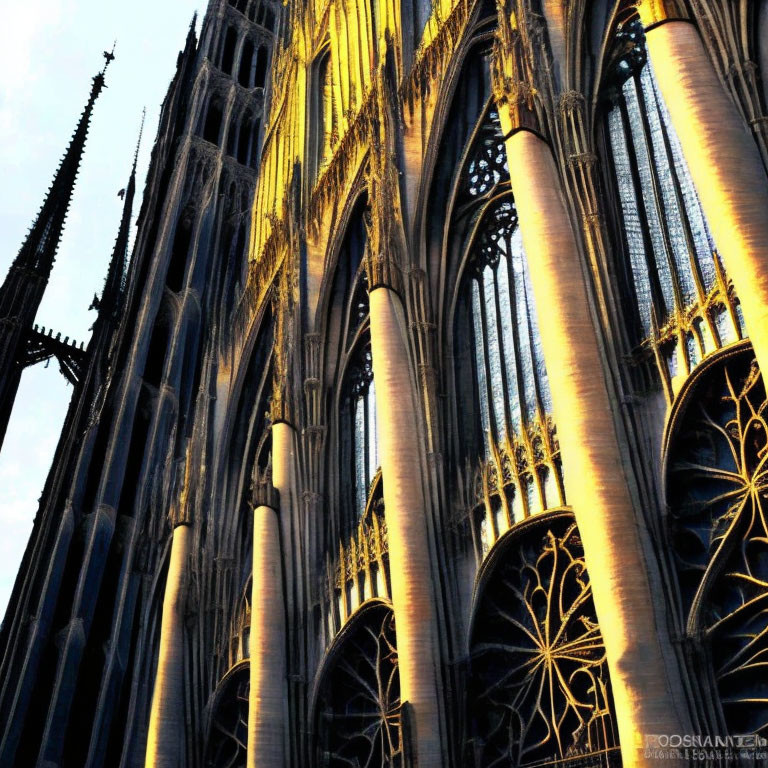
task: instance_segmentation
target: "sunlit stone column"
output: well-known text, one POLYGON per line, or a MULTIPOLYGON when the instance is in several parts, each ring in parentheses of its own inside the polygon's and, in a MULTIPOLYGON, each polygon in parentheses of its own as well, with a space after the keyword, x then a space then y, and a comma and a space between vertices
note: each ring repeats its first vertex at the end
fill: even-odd
POLYGON ((177 768, 181 765, 185 718, 184 691, 184 612, 186 577, 192 534, 191 525, 182 522, 175 527, 172 538, 170 558, 163 602, 159 654, 150 714, 146 759, 145 764, 147 768, 177 768))
MULTIPOLYGON (((278 521, 278 496, 269 479, 256 484, 254 489, 253 562, 250 640, 250 681, 247 762, 248 768, 283 768, 285 764, 285 725, 287 717, 286 682, 286 656, 285 611, 282 576, 280 535, 278 521)), ((277 461, 285 466, 286 456, 277 461)), ((280 439, 280 447, 285 447, 284 441, 280 439)), ((284 426, 277 423, 273 428, 284 426)))
POLYGON ((747 329, 761 367, 768 371, 768 181, 756 143, 717 75, 694 24, 680 20, 676 4, 660 0, 643 0, 639 5, 640 16, 647 29, 647 46, 659 87, 668 109, 716 245, 741 302, 747 329))
POLYGON ((294 502, 296 435, 294 428, 285 421, 280 421, 272 425, 272 481, 274 488, 278 491, 282 510, 287 512, 287 506, 294 502))
POLYGON ((541 339, 551 389, 555 421, 563 460, 566 491, 580 530, 595 604, 606 649, 625 768, 646 764, 641 746, 645 734, 681 732, 653 608, 655 598, 651 591, 633 504, 620 458, 619 443, 595 329, 591 317, 578 248, 550 147, 537 133, 521 127, 507 103, 499 104, 512 186, 537 309, 541 339))
POLYGON ((370 297, 370 326, 373 370, 376 389, 377 433, 383 480, 383 490, 388 537, 393 606, 395 615, 402 702, 411 706, 413 743, 419 768, 442 768, 438 700, 438 648, 436 640, 436 617, 419 446, 418 415, 411 379, 407 347, 407 330, 401 299, 389 286, 371 281, 370 297))

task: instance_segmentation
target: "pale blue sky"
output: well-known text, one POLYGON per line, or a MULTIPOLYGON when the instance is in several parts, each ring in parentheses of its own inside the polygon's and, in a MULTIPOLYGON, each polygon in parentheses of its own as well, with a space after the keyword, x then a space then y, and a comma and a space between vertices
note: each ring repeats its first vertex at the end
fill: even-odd
MULTIPOLYGON (((138 171, 138 188, 141 193, 160 108, 194 10, 204 13, 207 0, 40 0, 22 3, 17 0, 0 0, 0 249, 0 279, 4 279, 44 196, 86 101, 93 76, 103 65, 101 52, 117 40, 116 57, 107 74, 107 86, 96 105, 85 156, 54 271, 36 321, 79 341, 87 341, 94 313, 87 310, 93 295, 101 290, 121 213, 121 202, 116 193, 127 183, 143 105, 147 106, 147 122, 138 171)), ((26 371, 0 457, 0 618, 4 613, 72 392, 53 361, 47 369, 42 365, 26 371)))

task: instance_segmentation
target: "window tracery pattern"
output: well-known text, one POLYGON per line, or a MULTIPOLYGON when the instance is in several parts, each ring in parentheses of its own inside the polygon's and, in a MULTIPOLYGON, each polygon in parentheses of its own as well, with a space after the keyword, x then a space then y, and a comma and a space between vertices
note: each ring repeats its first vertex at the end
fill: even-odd
POLYGON ((768 688, 764 671, 768 665, 768 408, 765 386, 751 348, 717 358, 692 384, 672 422, 667 459, 667 478, 670 538, 686 613, 687 634, 699 644, 700 663, 712 674, 719 694, 724 721, 730 732, 768 734, 768 688))
POLYGON ((617 31, 614 54, 604 92, 607 102, 605 124, 612 174, 619 198, 618 210, 631 283, 639 318, 641 337, 636 339, 659 349, 665 381, 688 374, 703 358, 719 348, 740 338, 744 330, 736 310, 736 301, 720 263, 701 205, 646 51, 643 27, 637 18, 624 23, 617 31))
POLYGON ((457 373, 460 402, 474 401, 474 429, 482 435, 465 454, 470 462, 480 459, 480 465, 474 475, 469 495, 480 502, 475 515, 480 551, 484 555, 503 532, 529 514, 565 504, 559 457, 552 420, 548 415, 552 406, 526 257, 511 191, 504 144, 497 113, 489 108, 476 131, 473 144, 467 156, 455 209, 454 218, 469 217, 467 252, 455 321, 455 343, 460 361, 471 367, 472 377, 457 373))
POLYGON ((511 532, 498 544, 481 577, 470 640, 470 674, 467 716, 468 728, 465 762, 477 768, 508 766, 570 764, 574 758, 589 758, 588 765, 619 766, 618 737, 613 718, 609 677, 604 647, 593 604, 580 536, 570 513, 558 512, 532 519, 511 532))
POLYGON ((324 673, 319 690, 316 711, 316 723, 318 764, 324 768, 401 768, 403 764, 403 747, 399 673, 394 614, 389 606, 377 601, 363 609, 348 627, 345 635, 341 637, 324 673))
POLYGON ((220 689, 216 692, 211 721, 205 761, 206 768, 246 768, 248 715, 250 682, 249 673, 249 665, 245 663, 233 669, 222 683, 220 689))

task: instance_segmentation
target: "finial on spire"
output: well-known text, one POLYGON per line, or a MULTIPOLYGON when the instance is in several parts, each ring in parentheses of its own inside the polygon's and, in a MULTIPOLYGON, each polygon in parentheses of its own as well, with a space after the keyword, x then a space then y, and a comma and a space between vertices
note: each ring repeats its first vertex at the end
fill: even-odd
POLYGON ((116 41, 115 40, 111 51, 104 51, 103 55, 105 62, 103 69, 93 78, 93 85, 91 95, 91 101, 93 102, 97 98, 101 91, 105 87, 105 74, 111 62, 116 58, 114 53, 116 45, 116 41))
POLYGON ((94 105, 105 84, 104 74, 110 62, 115 58, 113 45, 112 52, 103 52, 106 62, 104 68, 94 77, 90 95, 85 107, 39 213, 14 263, 38 271, 47 277, 52 268, 72 196, 86 141, 94 105))
POLYGON ((116 40, 115 40, 111 51, 104 51, 103 55, 105 59, 105 64, 101 74, 104 75, 108 67, 112 61, 116 58, 115 56, 116 40))

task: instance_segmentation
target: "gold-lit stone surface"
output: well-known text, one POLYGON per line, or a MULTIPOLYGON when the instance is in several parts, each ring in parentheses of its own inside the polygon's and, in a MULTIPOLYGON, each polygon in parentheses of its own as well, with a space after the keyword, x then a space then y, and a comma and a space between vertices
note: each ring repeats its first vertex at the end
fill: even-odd
POLYGON ((264 766, 282 766, 285 760, 284 731, 287 711, 286 702, 285 617, 282 575, 282 561, 277 512, 269 506, 259 506, 254 510, 253 531, 253 570, 251 624, 249 641, 250 647, 250 677, 247 768, 260 768, 264 766))
POLYGON ((671 705, 670 686, 659 643, 652 596, 637 530, 633 506, 620 458, 619 445, 603 374, 596 334, 590 316, 579 256, 550 149, 540 138, 528 131, 518 131, 506 142, 511 181, 538 311, 542 344, 548 369, 568 496, 578 523, 609 664, 624 766, 648 765, 641 748, 644 733, 678 732, 678 719, 671 705))
POLYGON ((411 704, 413 711, 419 768, 436 768, 443 765, 440 745, 437 678, 436 616, 433 597, 425 503, 422 487, 421 462, 418 446, 417 416, 413 398, 405 339, 406 325, 399 297, 389 288, 379 287, 370 293, 371 342, 374 376, 377 394, 377 426, 389 545, 392 600, 395 612, 402 701, 411 704))
POLYGON ((185 721, 184 688, 184 587, 193 529, 184 523, 174 529, 163 605, 159 653, 150 716, 145 767, 150 768, 179 768, 185 721))
POLYGON ((647 45, 658 83, 667 105, 719 253, 734 284, 743 309, 747 330, 761 365, 768 368, 768 204, 768 181, 754 140, 722 86, 705 50, 698 32, 692 25, 682 22, 671 22, 650 30, 647 35, 647 45))

